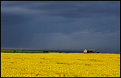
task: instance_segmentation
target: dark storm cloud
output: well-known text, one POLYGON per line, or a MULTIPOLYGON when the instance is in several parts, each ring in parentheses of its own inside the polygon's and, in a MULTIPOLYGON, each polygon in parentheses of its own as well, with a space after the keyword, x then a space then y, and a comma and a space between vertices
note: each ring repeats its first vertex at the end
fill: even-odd
POLYGON ((79 2, 75 2, 71 1, 67 2, 52 2, 54 1, 50 2, 26 2, 27 1, 23 2, 21 1, 16 4, 16 2, 8 2, 1 4, 5 7, 6 6, 16 8, 14 7, 18 7, 22 9, 26 9, 27 11, 27 9, 37 11, 37 14, 38 12, 39 14, 38 9, 40 12, 45 11, 45 14, 49 14, 61 16, 66 17, 80 17, 78 18, 85 16, 83 17, 90 16, 94 16, 95 14, 97 15, 101 14, 100 16, 101 18, 101 15, 114 15, 118 16, 120 11, 119 8, 120 10, 120 3, 118 2, 113 2, 115 1, 111 2, 112 1, 108 2, 110 1, 106 2, 94 2, 96 1, 86 2, 81 1, 79 2))
POLYGON ((34 48, 61 49, 76 49, 93 48, 97 48, 95 49, 106 51, 106 47, 108 51, 112 52, 116 51, 119 52, 120 50, 119 45, 120 47, 120 33, 119 35, 120 29, 120 2, 116 1, 88 1, 89 2, 81 1, 77 2, 71 1, 57 1, 59 2, 53 1, 39 1, 41 2, 35 1, 16 1, 4 1, 0 4, 2 5, 1 9, 2 15, 2 27, 1 25, 2 31, 2 47, 21 48, 34 48))
MULTIPOLYGON (((88 22, 87 20, 90 20, 88 21, 92 23, 90 24, 95 24, 96 21, 97 22, 99 23, 96 23, 96 25, 101 26, 103 27, 101 28, 95 27, 97 28, 96 31, 106 31, 103 28, 107 27, 112 29, 114 26, 113 27, 110 25, 106 26, 104 25, 109 24, 105 22, 116 21, 119 23, 119 18, 118 20, 120 13, 120 7, 119 2, 94 2, 96 1, 92 2, 77 2, 79 3, 75 2, 52 2, 54 1, 50 2, 45 2, 41 1, 43 2, 21 2, 16 4, 11 2, 8 6, 10 6, 13 8, 7 8, 9 9, 13 9, 12 13, 14 10, 15 12, 13 13, 17 13, 16 10, 19 11, 20 11, 21 14, 32 14, 30 13, 37 14, 41 19, 42 14, 43 16, 45 15, 52 16, 50 15, 57 16, 56 18, 63 17, 67 19, 67 20, 61 21, 59 20, 58 22, 53 20, 54 23, 57 23, 62 21, 62 22, 68 22, 69 20, 69 23, 72 18, 73 20, 71 21, 76 21, 80 20, 80 23, 83 22, 88 22), (87 21, 83 21, 85 18, 86 20, 87 21), (109 27, 107 26, 109 26, 111 27, 109 27)), ((45 22, 47 21, 43 21, 41 22, 45 22)), ((49 19, 46 17, 45 17, 45 18, 49 19)), ((90 25, 89 23, 88 27, 90 25)), ((79 25, 82 26, 81 24, 79 25)), ((9 12, 11 12, 10 10, 9 12)), ((6 4, 7 6, 7 3, 6 4)))
MULTIPOLYGON (((28 23, 27 19, 29 19, 25 17, 20 15, 17 15, 5 13, 3 15, 2 13, 2 18, 1 23, 2 21, 1 25, 1 29, 2 33, 1 31, 2 39, 2 41, 3 45, 1 46, 4 46, 9 47, 11 44, 11 47, 16 47, 14 46, 18 47, 23 44, 21 43, 23 39, 27 38, 26 37, 25 34, 29 32, 26 32, 26 26, 25 25, 27 21, 28 23)), ((25 42, 26 43, 28 40, 25 41, 25 42)), ((28 36, 29 38, 29 33, 28 36)))

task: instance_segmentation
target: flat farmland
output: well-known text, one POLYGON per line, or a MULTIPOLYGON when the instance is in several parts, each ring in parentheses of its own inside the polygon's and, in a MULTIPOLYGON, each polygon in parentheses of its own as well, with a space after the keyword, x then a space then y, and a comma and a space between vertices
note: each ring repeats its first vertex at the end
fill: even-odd
POLYGON ((80 53, 1 53, 1 77, 120 77, 120 54, 102 53, 86 53, 88 54, 80 53))

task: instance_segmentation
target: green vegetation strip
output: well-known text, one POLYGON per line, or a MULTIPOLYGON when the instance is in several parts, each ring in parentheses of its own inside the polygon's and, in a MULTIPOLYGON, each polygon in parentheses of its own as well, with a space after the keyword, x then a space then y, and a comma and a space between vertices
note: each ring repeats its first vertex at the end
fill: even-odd
POLYGON ((62 53, 60 52, 54 52, 42 51, 28 51, 16 50, 1 50, 1 53, 62 53))

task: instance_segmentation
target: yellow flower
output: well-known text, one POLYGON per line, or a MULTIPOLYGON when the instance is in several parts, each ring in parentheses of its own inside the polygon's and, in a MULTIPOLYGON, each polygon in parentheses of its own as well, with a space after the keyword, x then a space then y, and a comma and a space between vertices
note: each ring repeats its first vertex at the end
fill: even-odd
POLYGON ((96 53, 87 54, 81 53, 1 53, 1 77, 120 77, 120 54, 116 54, 96 53))

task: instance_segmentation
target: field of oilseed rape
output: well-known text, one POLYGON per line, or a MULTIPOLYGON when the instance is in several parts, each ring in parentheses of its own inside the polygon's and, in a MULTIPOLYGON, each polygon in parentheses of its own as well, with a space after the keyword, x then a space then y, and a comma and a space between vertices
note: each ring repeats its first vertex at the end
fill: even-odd
POLYGON ((80 53, 1 53, 1 76, 4 77, 120 77, 120 54, 116 54, 100 53, 86 53, 88 54, 80 53))

